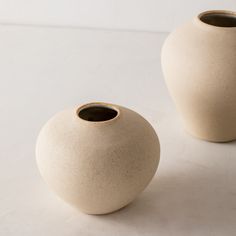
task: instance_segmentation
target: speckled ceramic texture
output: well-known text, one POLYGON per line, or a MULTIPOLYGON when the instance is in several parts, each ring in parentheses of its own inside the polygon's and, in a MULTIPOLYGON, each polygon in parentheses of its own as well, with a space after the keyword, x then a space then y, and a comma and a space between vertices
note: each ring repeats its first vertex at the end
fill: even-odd
POLYGON ((193 135, 202 139, 215 142, 226 142, 236 139, 236 17, 236 13, 228 11, 208 11, 201 14, 177 29, 168 36, 163 46, 162 53, 162 66, 164 75, 169 91, 184 122, 186 130, 193 135))
POLYGON ((36 149, 36 156, 38 167, 42 176, 47 183, 62 199, 84 212, 90 214, 106 214, 117 210, 125 206, 135 199, 138 194, 142 192, 154 176, 159 162, 160 154, 160 147, 158 138, 153 128, 142 116, 131 110, 121 106, 103 103, 91 103, 83 106, 65 110, 57 114, 47 122, 40 132, 37 142, 36 149), (82 119, 78 114, 82 109, 95 106, 100 106, 109 108, 114 110, 118 113, 114 118, 103 121, 90 121, 82 119))

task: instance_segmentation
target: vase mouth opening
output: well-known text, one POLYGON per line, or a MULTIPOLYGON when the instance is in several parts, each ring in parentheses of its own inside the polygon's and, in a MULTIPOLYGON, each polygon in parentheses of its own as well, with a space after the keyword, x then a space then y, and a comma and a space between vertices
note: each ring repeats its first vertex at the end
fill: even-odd
POLYGON ((198 15, 198 19, 202 22, 209 25, 217 27, 222 27, 226 28, 231 27, 236 27, 236 12, 221 10, 214 10, 210 11, 207 11, 202 13, 198 15))
POLYGON ((107 122, 116 119, 119 115, 119 109, 113 105, 104 103, 88 103, 90 104, 86 104, 77 109, 77 116, 81 119, 90 122, 107 122))

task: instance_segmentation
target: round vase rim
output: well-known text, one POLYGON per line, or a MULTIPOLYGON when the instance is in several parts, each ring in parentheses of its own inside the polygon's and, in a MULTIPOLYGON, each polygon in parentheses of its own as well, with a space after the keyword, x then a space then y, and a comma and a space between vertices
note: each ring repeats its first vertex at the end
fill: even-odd
POLYGON ((201 20, 201 17, 205 15, 216 14, 228 15, 236 17, 236 11, 226 10, 208 10, 200 13, 195 17, 194 21, 199 25, 210 29, 225 30, 235 30, 236 28, 236 26, 224 27, 226 26, 219 26, 213 25, 206 23, 205 22, 201 20))
POLYGON ((90 124, 103 124, 112 122, 120 118, 120 114, 121 112, 118 106, 118 105, 113 104, 104 102, 90 102, 79 106, 80 107, 76 107, 76 115, 79 120, 90 124), (83 119, 79 116, 79 112, 84 109, 87 108, 92 107, 94 106, 98 106, 108 108, 116 111, 117 112, 116 116, 110 119, 102 121, 91 121, 83 119))

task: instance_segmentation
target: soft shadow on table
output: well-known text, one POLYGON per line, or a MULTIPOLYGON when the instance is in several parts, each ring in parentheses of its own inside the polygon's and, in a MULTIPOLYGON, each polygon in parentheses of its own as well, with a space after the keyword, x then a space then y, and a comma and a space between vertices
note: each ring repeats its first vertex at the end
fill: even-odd
MULTIPOLYGON (((140 197, 131 204, 115 213, 101 216, 94 216, 102 220, 106 219, 110 223, 126 227, 139 233, 156 232, 164 232, 169 231, 169 235, 175 235, 176 230, 184 232, 187 235, 194 231, 198 235, 204 235, 207 231, 211 235, 231 235, 231 232, 236 232, 235 220, 236 218, 236 189, 233 179, 230 180, 228 176, 224 174, 224 170, 219 168, 213 170, 207 167, 202 171, 192 166, 187 170, 182 170, 183 174, 177 171, 172 171, 165 174, 163 170, 164 175, 161 173, 156 176, 148 187, 146 191, 142 193, 140 197)), ((225 145, 235 146, 236 142, 232 142, 225 145)), ((236 175, 230 177, 234 178, 236 175)))

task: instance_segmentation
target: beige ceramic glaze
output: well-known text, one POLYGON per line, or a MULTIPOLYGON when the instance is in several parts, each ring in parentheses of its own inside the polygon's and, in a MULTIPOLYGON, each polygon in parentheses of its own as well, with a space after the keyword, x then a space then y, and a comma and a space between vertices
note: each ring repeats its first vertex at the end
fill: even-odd
POLYGON ((36 155, 38 166, 42 176, 51 188, 63 199, 88 214, 103 214, 112 212, 121 208, 130 203, 148 184, 154 175, 159 162, 160 152, 159 140, 154 130, 151 126, 145 119, 135 112, 129 109, 116 105, 101 103, 90 103, 78 108, 70 109, 60 112, 50 119, 42 129, 39 135, 36 147, 36 155))
POLYGON ((236 139, 236 14, 228 11, 209 11, 203 13, 170 34, 164 44, 162 52, 162 63, 163 71, 167 84, 169 90, 184 121, 187 130, 193 135, 206 140, 217 142, 224 142, 236 139))

